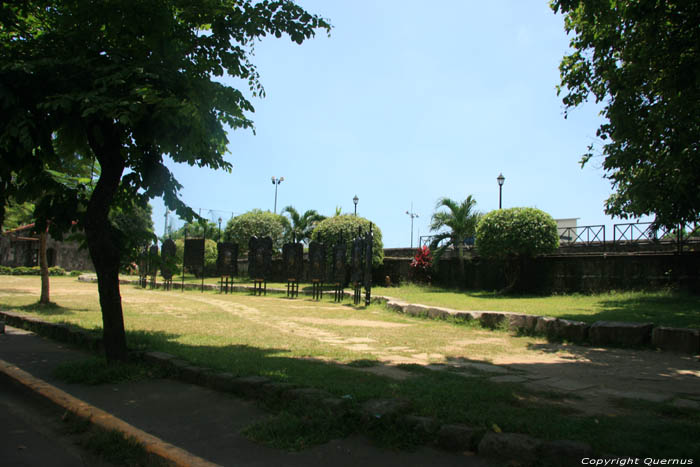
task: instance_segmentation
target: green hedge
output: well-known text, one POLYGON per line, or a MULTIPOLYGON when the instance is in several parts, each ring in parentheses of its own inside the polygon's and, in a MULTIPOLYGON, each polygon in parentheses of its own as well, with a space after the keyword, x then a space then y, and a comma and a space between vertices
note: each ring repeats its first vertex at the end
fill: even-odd
MULTIPOLYGON (((0 275, 37 275, 37 276, 41 274, 40 268, 38 266, 30 267, 19 267, 11 268, 13 267, 0 266, 0 275)), ((66 272, 63 268, 57 266, 49 268, 49 276, 65 276, 66 272)))

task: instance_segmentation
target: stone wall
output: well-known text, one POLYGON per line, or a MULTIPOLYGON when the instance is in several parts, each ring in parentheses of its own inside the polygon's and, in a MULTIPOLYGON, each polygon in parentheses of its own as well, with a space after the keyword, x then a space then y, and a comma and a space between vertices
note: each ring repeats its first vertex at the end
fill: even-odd
MULTIPOLYGON (((590 292, 612 290, 631 290, 674 286, 700 294, 700 252, 686 252, 681 255, 667 252, 654 254, 632 253, 604 253, 580 255, 575 254, 542 256, 522 263, 519 287, 522 291, 535 293, 570 292, 590 292)), ((506 286, 503 268, 498 264, 475 256, 465 262, 465 280, 460 283, 458 262, 455 258, 439 261, 433 275, 433 284, 448 286, 460 286, 468 289, 485 290, 498 290, 506 286)), ((390 276, 393 283, 400 283, 407 280, 410 262, 409 258, 385 258, 384 265, 375 271, 375 278, 390 276)))
MULTIPOLYGON (((95 271, 87 249, 81 249, 78 242, 69 240, 57 241, 49 237, 47 241, 47 258, 50 266, 58 266, 68 271, 76 270, 85 271, 95 271)), ((0 236, 0 265, 11 267, 38 266, 38 256, 39 240, 26 237, 19 239, 8 236, 0 236)))

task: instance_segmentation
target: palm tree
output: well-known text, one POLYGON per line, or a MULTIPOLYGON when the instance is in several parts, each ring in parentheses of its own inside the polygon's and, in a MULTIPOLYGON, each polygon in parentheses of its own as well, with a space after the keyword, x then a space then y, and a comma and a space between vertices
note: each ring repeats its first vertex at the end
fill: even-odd
POLYGON ((289 238, 295 237, 297 241, 301 241, 307 244, 310 239, 312 231, 317 223, 325 219, 325 216, 320 215, 316 210, 308 210, 301 216, 293 206, 287 206, 281 212, 288 214, 291 222, 287 236, 289 238))
POLYGON ((438 259, 443 254, 447 247, 452 246, 457 252, 459 263, 460 280, 464 280, 464 257, 463 252, 465 240, 474 237, 476 233, 476 227, 480 218, 482 217, 482 213, 475 211, 476 201, 470 194, 465 200, 460 203, 449 198, 443 197, 438 200, 435 207, 436 211, 432 216, 430 227, 431 231, 438 231, 431 243, 431 250, 434 250, 434 258, 438 259), (437 211, 444 207, 448 209, 445 211, 437 211), (442 246, 437 245, 446 240, 442 246), (443 230, 445 228, 450 230, 443 230))

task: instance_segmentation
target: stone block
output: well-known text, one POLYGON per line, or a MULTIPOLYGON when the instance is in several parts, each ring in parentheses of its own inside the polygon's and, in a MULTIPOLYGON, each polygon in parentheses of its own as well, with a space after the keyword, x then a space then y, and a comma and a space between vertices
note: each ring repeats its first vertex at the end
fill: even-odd
POLYGON ((521 466, 530 466, 535 465, 538 460, 538 451, 542 443, 540 440, 526 435, 513 433, 502 433, 488 432, 481 440, 478 446, 478 455, 503 462, 509 462, 514 461, 521 466))
POLYGON ((502 323, 506 322, 507 315, 503 313, 493 312, 482 312, 478 318, 482 326, 491 329, 499 327, 502 323))
POLYGON ((613 322, 599 321, 591 325, 589 331, 589 338, 591 343, 595 345, 632 346, 644 346, 649 345, 651 338, 652 324, 647 323, 613 322))
POLYGON ((537 322, 538 316, 531 315, 517 314, 509 314, 508 317, 508 326, 509 330, 519 332, 528 333, 534 333, 537 322))
POLYGON ((401 421, 413 431, 418 433, 422 435, 429 435, 434 433, 438 430, 439 426, 438 420, 432 417, 427 417, 412 415, 407 415, 403 417, 402 416, 401 421))
POLYGON ((539 316, 536 323, 535 328, 535 333, 546 336, 550 338, 555 338, 557 329, 557 319, 552 317, 545 317, 539 316))
POLYGON ((565 440, 557 440, 543 443, 540 448, 539 453, 542 465, 557 467, 566 467, 574 465, 580 465, 581 459, 593 456, 593 450, 588 444, 581 442, 565 440))
POLYGON ((471 321, 475 319, 475 315, 471 312, 467 311, 455 311, 450 314, 457 320, 466 321, 471 321))
POLYGON ((390 310, 400 313, 403 313, 404 311, 405 304, 403 302, 393 301, 395 300, 391 300, 386 303, 386 307, 390 310))
POLYGON ((176 359, 176 356, 163 352, 155 351, 143 352, 142 358, 147 362, 163 366, 170 365, 172 361, 176 359))
POLYGON ((449 310, 442 308, 436 307, 432 307, 428 309, 427 313, 430 318, 435 319, 444 319, 449 318, 450 314, 449 310))
POLYGON ((590 326, 584 322, 567 320, 565 319, 558 319, 554 325, 556 336, 566 341, 578 343, 584 342, 588 339, 588 335, 590 326))
POLYGON ((442 448, 447 450, 458 451, 473 450, 473 441, 475 430, 469 426, 458 424, 448 424, 441 426, 437 434, 437 444, 442 448))
POLYGON ((366 420, 373 420, 394 418, 406 411, 410 408, 410 404, 408 401, 400 399, 373 399, 365 402, 361 407, 361 415, 366 420))
POLYGON ((412 316, 423 317, 427 317, 428 315, 429 307, 423 305, 415 304, 409 304, 404 307, 404 312, 412 316))
POLYGON ((652 330, 652 345, 657 348, 664 350, 692 354, 700 354, 700 330, 696 329, 673 328, 667 327, 657 327, 652 330))
POLYGON ((255 399, 260 398, 264 395, 264 385, 270 383, 270 379, 262 376, 248 376, 246 377, 239 377, 234 379, 233 384, 233 392, 246 397, 255 399))

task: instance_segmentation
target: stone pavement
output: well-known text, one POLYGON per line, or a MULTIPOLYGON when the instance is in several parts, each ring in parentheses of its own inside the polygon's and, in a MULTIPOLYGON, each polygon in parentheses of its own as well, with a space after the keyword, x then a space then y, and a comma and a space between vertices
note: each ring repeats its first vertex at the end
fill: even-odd
MULTIPOLYGON (((486 466, 491 464, 469 452, 453 453, 422 447, 413 452, 397 452, 379 448, 360 436, 335 441, 300 452, 291 453, 256 444, 241 435, 240 431, 254 421, 263 419, 269 415, 258 406, 246 400, 195 385, 167 379, 161 379, 96 386, 69 384, 59 381, 51 375, 59 363, 87 358, 87 354, 20 329, 7 326, 5 334, 0 334, 0 360, 4 361, 2 371, 7 380, 13 373, 15 380, 37 378, 44 381, 29 383, 32 388, 39 387, 68 404, 93 413, 93 420, 109 418, 112 425, 122 427, 132 436, 140 436, 150 443, 161 443, 162 457, 178 465, 195 465, 280 466, 332 465, 336 467, 361 465, 366 466, 486 466), (169 458, 167 453, 183 450, 169 458)), ((0 438, 7 438, 10 425, 4 425, 0 432, 0 438)), ((24 447, 33 451, 45 449, 38 441, 36 445, 24 447)), ((17 465, 39 465, 31 462, 17 465)))

